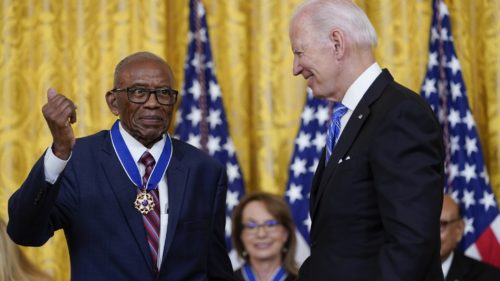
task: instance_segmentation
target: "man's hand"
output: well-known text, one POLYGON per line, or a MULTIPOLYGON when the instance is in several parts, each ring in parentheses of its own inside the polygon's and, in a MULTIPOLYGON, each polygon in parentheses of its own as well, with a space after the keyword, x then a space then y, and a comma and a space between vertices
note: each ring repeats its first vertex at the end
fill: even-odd
POLYGON ((68 160, 75 142, 74 133, 71 124, 76 123, 76 107, 72 101, 63 95, 57 93, 55 89, 49 87, 47 94, 48 101, 42 108, 43 115, 51 132, 53 139, 53 144, 52 149, 56 157, 64 160, 68 160))

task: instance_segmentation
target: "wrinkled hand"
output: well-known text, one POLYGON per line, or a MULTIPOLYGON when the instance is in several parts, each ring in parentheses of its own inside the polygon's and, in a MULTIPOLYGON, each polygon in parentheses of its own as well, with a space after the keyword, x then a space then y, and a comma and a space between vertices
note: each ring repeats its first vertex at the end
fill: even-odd
POLYGON ((49 87, 47 94, 48 101, 42 108, 43 115, 51 132, 53 139, 53 143, 52 150, 57 157, 64 160, 68 159, 75 143, 75 136, 71 124, 76 123, 76 107, 74 103, 63 95, 57 93, 55 89, 49 87))

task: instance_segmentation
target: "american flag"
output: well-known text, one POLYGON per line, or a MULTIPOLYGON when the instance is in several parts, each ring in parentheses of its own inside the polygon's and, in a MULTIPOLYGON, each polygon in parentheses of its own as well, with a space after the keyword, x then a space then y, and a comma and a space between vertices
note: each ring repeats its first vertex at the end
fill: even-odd
POLYGON ((234 207, 238 204, 241 197, 244 193, 244 185, 241 170, 236 155, 234 146, 229 134, 228 126, 223 105, 221 90, 216 79, 208 33, 205 10, 200 0, 190 0, 190 29, 188 35, 188 50, 185 65, 185 79, 182 91, 182 100, 176 114, 176 125, 175 136, 179 139, 187 142, 196 147, 201 149, 222 163, 226 168, 228 179, 228 188, 226 200, 226 227, 225 231, 228 250, 231 250, 231 214, 234 207))
POLYGON ((461 67, 454 48, 448 9, 444 2, 440 0, 433 0, 433 13, 429 49, 429 56, 426 76, 421 89, 421 94, 428 102, 438 117, 443 129, 444 140, 446 152, 445 172, 446 170, 445 192, 451 193, 453 197, 461 206, 464 212, 465 229, 463 238, 460 246, 467 255, 491 264, 500 267, 500 221, 499 210, 489 182, 488 174, 483 160, 482 151, 474 119, 469 108, 464 81, 462 76, 461 67))
POLYGON ((296 226, 301 236, 297 236, 299 243, 299 251, 297 259, 301 262, 308 254, 308 250, 301 247, 300 241, 303 240, 308 246, 310 242, 309 234, 311 226, 311 220, 309 212, 309 197, 312 180, 322 152, 326 144, 326 138, 327 124, 330 119, 332 104, 323 100, 314 98, 309 88, 308 90, 306 103, 303 111, 301 115, 301 123, 299 131, 295 140, 294 151, 291 160, 288 174, 289 174, 285 195, 285 199, 288 203, 292 212, 296 226))

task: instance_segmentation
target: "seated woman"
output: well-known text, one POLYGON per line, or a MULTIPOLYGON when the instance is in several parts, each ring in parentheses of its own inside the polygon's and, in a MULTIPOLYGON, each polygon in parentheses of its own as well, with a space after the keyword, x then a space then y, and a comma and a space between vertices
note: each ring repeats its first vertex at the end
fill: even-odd
POLYGON ((10 240, 6 232, 6 224, 0 217, 0 280, 5 281, 48 281, 53 280, 49 276, 32 264, 16 244, 10 240))
POLYGON ((246 281, 273 281, 277 280, 282 281, 294 280, 298 271, 294 258, 296 249, 295 226, 288 206, 281 198, 271 194, 265 193, 252 193, 243 198, 238 206, 233 210, 232 229, 232 234, 233 246, 246 263, 239 269, 235 273, 237 280, 246 281))

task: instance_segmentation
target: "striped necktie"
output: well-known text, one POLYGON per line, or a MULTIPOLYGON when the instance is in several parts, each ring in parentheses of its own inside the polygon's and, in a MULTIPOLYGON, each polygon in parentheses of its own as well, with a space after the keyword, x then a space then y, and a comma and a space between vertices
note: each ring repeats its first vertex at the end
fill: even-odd
POLYGON ((341 124, 340 121, 342 117, 348 110, 342 103, 336 102, 333 109, 333 113, 332 117, 327 133, 326 159, 325 164, 326 165, 332 153, 336 143, 340 135, 341 124))
MULTIPOLYGON (((157 260, 159 244, 160 220, 160 204, 159 200, 158 187, 153 190, 149 191, 153 198, 155 205, 153 209, 148 213, 143 215, 143 222, 146 230, 147 238, 151 256, 153 263, 153 268, 156 273, 158 269, 157 264, 157 260)), ((145 187, 153 169, 155 165, 155 160, 151 154, 146 151, 141 157, 139 161, 145 166, 145 172, 142 179, 143 181, 143 186, 145 187)))

